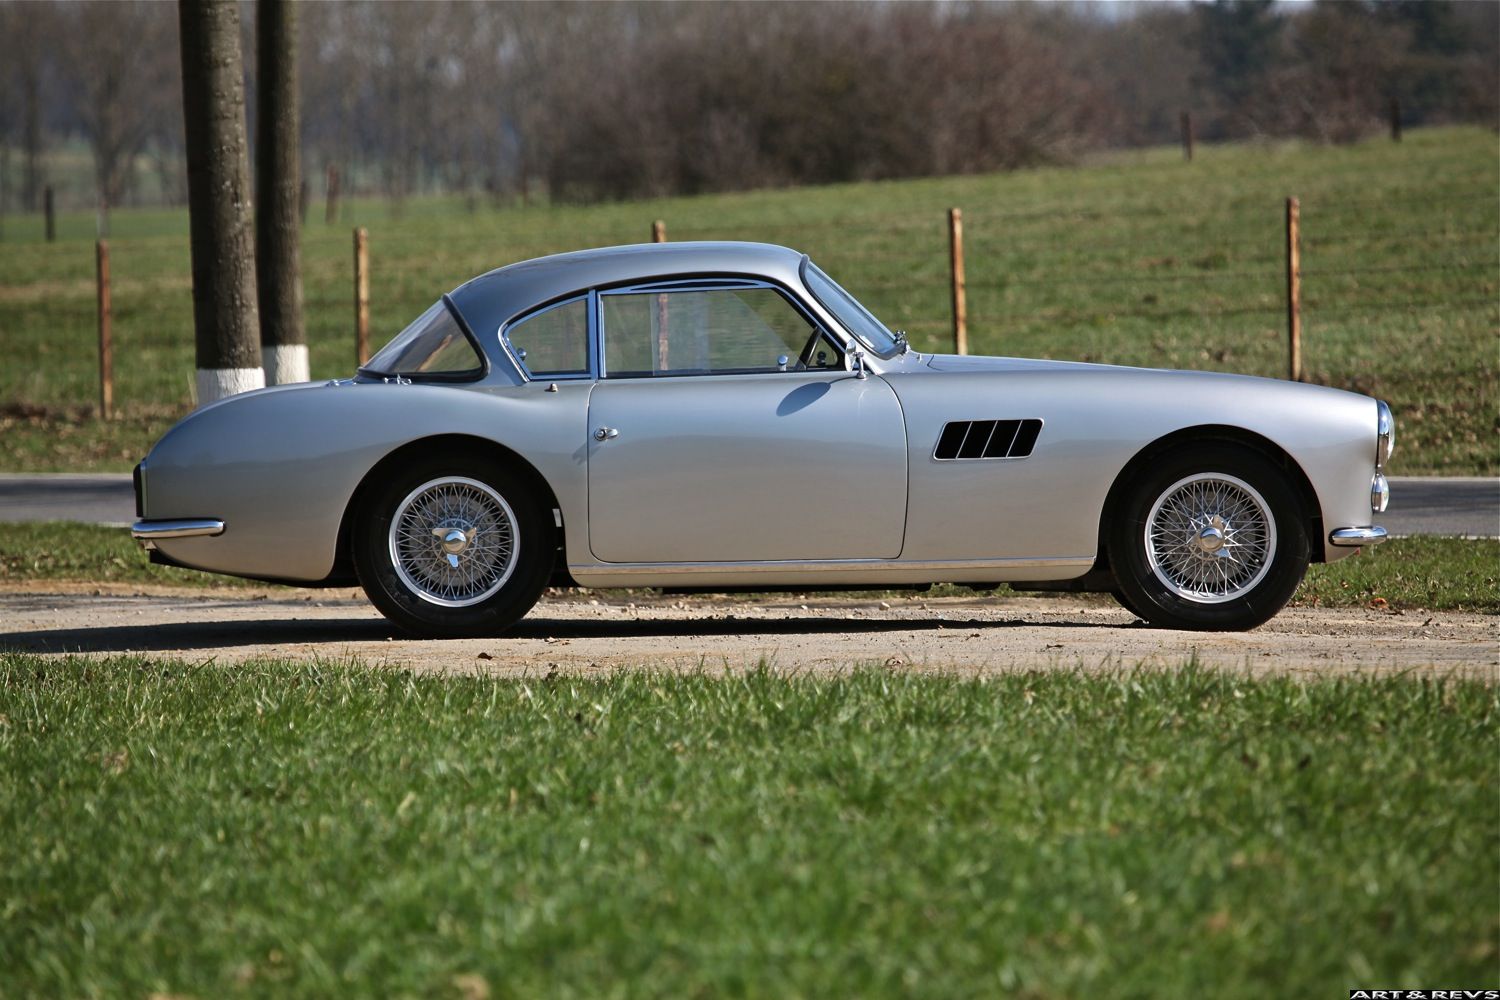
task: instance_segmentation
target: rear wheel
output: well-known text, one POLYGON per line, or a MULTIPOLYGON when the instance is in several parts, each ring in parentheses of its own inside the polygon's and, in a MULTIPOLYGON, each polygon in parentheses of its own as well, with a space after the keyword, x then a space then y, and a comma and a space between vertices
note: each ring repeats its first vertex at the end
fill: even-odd
POLYGON ((354 527, 354 557, 359 580, 373 604, 388 618, 414 633, 441 637, 495 635, 521 619, 535 603, 550 574, 555 548, 550 513, 521 479, 493 462, 441 455, 406 466, 394 478, 376 486, 362 502, 354 527))
POLYGON ((1302 578, 1310 558, 1302 506, 1284 472, 1258 453, 1238 445, 1226 443, 1185 448, 1158 461, 1128 490, 1110 530, 1109 554, 1124 606, 1153 624, 1164 627, 1203 630, 1243 630, 1262 624, 1286 605, 1302 578))

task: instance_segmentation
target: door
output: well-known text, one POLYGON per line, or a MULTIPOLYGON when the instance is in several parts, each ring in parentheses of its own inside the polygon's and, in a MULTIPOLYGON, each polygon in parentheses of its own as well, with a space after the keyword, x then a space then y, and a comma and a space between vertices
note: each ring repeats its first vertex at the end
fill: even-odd
POLYGON ((907 457, 903 416, 894 392, 878 375, 861 379, 846 371, 836 345, 778 289, 739 282, 730 287, 612 292, 599 296, 606 366, 589 402, 589 539, 594 557, 612 563, 677 563, 894 558, 901 552, 906 515, 907 457))

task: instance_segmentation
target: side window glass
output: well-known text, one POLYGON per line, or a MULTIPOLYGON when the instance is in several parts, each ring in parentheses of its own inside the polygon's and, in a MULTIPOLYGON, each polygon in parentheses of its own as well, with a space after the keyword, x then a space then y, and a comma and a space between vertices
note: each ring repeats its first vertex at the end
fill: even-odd
POLYGON ((578 298, 554 305, 524 318, 506 328, 504 335, 530 377, 576 376, 589 374, 588 347, 588 311, 586 298, 578 298))
POLYGON ((602 297, 606 369, 608 377, 639 377, 779 371, 781 358, 787 358, 786 370, 830 369, 842 367, 842 357, 811 322, 776 290, 768 288, 605 293, 602 297))

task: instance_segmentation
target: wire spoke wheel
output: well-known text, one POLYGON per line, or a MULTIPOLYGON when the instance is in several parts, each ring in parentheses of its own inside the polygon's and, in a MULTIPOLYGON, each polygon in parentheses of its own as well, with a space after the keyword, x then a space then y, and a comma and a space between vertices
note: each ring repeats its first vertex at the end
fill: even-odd
POLYGON ((1215 604, 1233 601, 1254 590, 1271 569, 1277 546, 1276 520, 1264 496, 1244 480, 1222 473, 1202 473, 1182 478, 1165 489, 1150 509, 1146 519, 1144 543, 1147 562, 1157 579, 1173 594, 1187 601, 1215 604))
POLYGON ((471 478, 451 476, 428 481, 414 488, 396 508, 388 532, 389 557, 398 577, 413 593, 425 601, 447 608, 461 608, 479 604, 498 592, 515 572, 519 550, 516 514, 502 496, 487 484, 471 478))

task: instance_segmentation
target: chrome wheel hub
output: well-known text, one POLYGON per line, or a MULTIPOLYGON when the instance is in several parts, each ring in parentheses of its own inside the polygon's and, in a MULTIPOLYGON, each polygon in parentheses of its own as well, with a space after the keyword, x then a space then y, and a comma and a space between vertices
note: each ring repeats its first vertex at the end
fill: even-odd
POLYGON ((514 571, 519 544, 514 513, 502 496, 485 483, 462 477, 444 477, 419 485, 398 505, 392 518, 388 539, 391 562, 400 580, 422 600, 445 607, 467 607, 487 600, 505 584, 514 571))
POLYGON ((1147 560, 1155 576, 1176 596, 1199 603, 1225 603, 1251 591, 1269 572, 1276 550, 1276 526, 1267 501, 1255 489, 1241 479, 1221 473, 1207 473, 1184 478, 1165 489, 1148 514, 1144 538, 1147 560))

